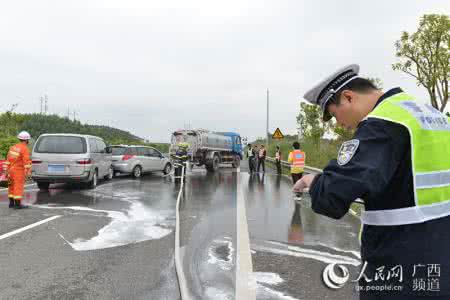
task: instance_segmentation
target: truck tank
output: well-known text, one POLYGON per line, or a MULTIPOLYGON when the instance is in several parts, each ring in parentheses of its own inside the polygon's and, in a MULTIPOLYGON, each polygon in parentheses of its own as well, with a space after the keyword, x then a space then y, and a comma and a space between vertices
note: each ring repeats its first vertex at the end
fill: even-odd
POLYGON ((213 150, 228 151, 232 151, 233 148, 232 139, 231 137, 218 134, 212 132, 200 131, 199 134, 199 143, 198 148, 201 149, 205 149, 205 148, 213 150))
POLYGON ((233 167, 237 167, 240 163, 240 159, 242 159, 240 139, 239 135, 234 133, 221 133, 213 132, 201 129, 193 130, 185 130, 184 129, 173 132, 171 140, 171 145, 168 152, 172 155, 178 150, 179 143, 188 143, 189 145, 187 152, 191 163, 200 166, 204 165, 208 171, 214 171, 218 169, 219 164, 232 164, 233 167))
POLYGON ((195 152, 198 150, 208 149, 209 150, 232 151, 233 148, 232 139, 231 137, 220 134, 215 133, 204 130, 180 130, 173 133, 171 143, 174 150, 179 142, 186 142, 190 145, 189 148, 189 152, 195 152))

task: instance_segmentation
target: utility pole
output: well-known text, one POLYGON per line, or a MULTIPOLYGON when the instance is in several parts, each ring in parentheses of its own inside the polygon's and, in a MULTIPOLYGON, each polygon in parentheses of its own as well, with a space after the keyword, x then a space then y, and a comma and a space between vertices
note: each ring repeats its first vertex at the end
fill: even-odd
POLYGON ((45 93, 44 97, 45 101, 45 113, 47 116, 48 110, 48 97, 45 93))
POLYGON ((42 96, 40 98, 40 112, 41 116, 43 112, 43 102, 44 100, 42 96))
POLYGON ((267 89, 267 109, 266 126, 266 149, 270 148, 269 147, 269 89, 267 89))
POLYGON ((68 105, 67 112, 67 119, 70 119, 70 109, 68 105))

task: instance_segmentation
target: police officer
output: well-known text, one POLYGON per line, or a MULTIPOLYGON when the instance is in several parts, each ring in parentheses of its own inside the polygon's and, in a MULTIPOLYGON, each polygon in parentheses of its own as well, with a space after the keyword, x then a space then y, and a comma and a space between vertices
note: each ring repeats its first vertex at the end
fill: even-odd
POLYGON ((24 191, 24 185, 26 180, 31 174, 32 163, 31 163, 29 151, 27 146, 31 137, 29 133, 25 131, 23 131, 18 134, 19 143, 11 147, 10 147, 4 167, 6 170, 6 175, 8 179, 8 188, 9 208, 14 208, 18 209, 27 208, 28 206, 22 204, 22 202, 24 191))
POLYGON ((275 157, 275 161, 277 169, 277 174, 280 175, 282 174, 281 166, 282 154, 280 148, 281 147, 277 145, 276 148, 275 157))
POLYGON ((248 160, 249 168, 249 173, 252 174, 255 170, 255 159, 256 153, 254 149, 253 149, 251 144, 248 144, 247 156, 248 160))
POLYGON ((347 213, 352 202, 359 198, 364 201, 365 211, 362 215, 361 255, 362 265, 359 283, 361 288, 360 299, 450 299, 450 121, 430 105, 419 102, 397 87, 384 93, 373 85, 370 81, 359 77, 359 65, 351 65, 339 70, 321 82, 305 94, 304 98, 322 108, 325 122, 334 116, 338 124, 346 128, 357 129, 353 138, 343 143, 335 160, 331 160, 320 175, 306 175, 294 185, 294 192, 309 188, 312 208, 315 212, 337 219, 341 218, 347 213), (385 286, 397 286, 397 290, 380 291, 385 286))

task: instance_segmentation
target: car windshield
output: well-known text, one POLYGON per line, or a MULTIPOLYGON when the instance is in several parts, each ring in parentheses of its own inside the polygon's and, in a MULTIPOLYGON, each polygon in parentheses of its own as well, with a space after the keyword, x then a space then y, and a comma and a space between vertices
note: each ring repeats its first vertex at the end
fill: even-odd
POLYGON ((69 136, 44 136, 39 139, 35 148, 35 153, 47 153, 70 154, 79 154, 86 153, 87 149, 86 143, 85 139, 81 137, 69 136))

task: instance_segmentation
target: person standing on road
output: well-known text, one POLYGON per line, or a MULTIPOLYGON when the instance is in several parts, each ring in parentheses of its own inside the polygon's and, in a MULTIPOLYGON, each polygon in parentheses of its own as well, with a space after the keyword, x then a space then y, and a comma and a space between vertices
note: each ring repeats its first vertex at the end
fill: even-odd
POLYGON ((247 156, 249 163, 249 172, 252 173, 255 171, 255 158, 256 154, 251 144, 248 144, 247 156))
POLYGON ((257 172, 257 167, 259 163, 259 152, 258 145, 255 144, 253 147, 253 151, 255 156, 254 157, 254 171, 257 172))
POLYGON ((261 145, 259 150, 258 157, 258 164, 257 171, 259 174, 260 170, 260 168, 262 165, 263 173, 265 173, 265 167, 266 151, 264 145, 261 145))
POLYGON ((176 155, 172 155, 173 157, 179 165, 175 165, 175 177, 178 179, 177 177, 181 177, 182 173, 181 170, 185 170, 183 172, 184 180, 186 180, 186 175, 187 163, 189 159, 188 151, 189 145, 188 143, 182 142, 178 144, 178 148, 175 154, 176 155))
POLYGON ((294 150, 290 152, 288 157, 288 161, 291 166, 290 170, 292 178, 294 184, 299 180, 302 178, 304 170, 305 162, 305 154, 304 152, 300 150, 300 145, 297 141, 293 143, 293 148, 294 150))
POLYGON ((282 156, 281 151, 279 146, 276 146, 275 159, 277 170, 277 174, 280 175, 282 174, 281 168, 281 164, 282 156))
POLYGON ((9 149, 5 163, 5 170, 8 181, 8 188, 9 208, 14 208, 18 209, 27 208, 28 206, 22 204, 22 202, 24 191, 24 185, 26 180, 31 174, 32 163, 31 163, 29 151, 27 146, 31 137, 29 133, 25 131, 21 131, 17 137, 20 142, 9 149))
POLYGON ((334 73, 305 94, 304 98, 322 108, 324 122, 335 117, 338 124, 345 128, 357 129, 353 138, 343 143, 339 151, 337 160, 331 160, 320 175, 306 175, 294 185, 294 192, 309 188, 312 209, 316 212, 337 219, 342 218, 348 211, 351 203, 356 199, 363 199, 365 210, 362 214, 361 254, 362 266, 359 277, 360 299, 450 299, 450 233, 450 121, 439 111, 430 105, 419 102, 397 87, 384 93, 375 87, 372 82, 358 76, 359 65, 350 65, 334 73), (387 285, 394 289, 382 291, 387 285), (379 280, 381 275, 391 280, 379 280), (402 277, 392 277, 395 272, 402 277))

